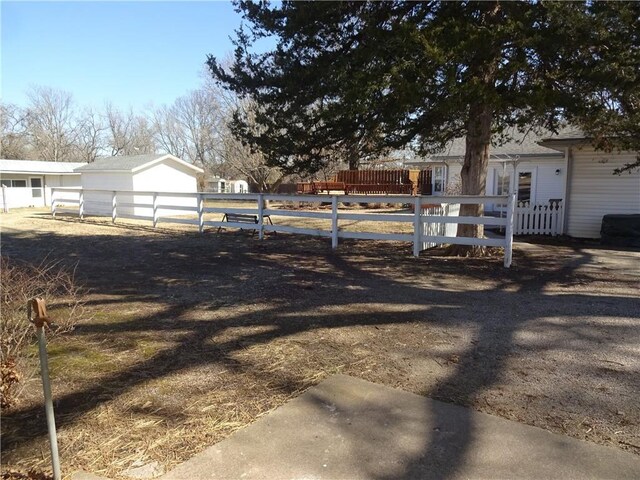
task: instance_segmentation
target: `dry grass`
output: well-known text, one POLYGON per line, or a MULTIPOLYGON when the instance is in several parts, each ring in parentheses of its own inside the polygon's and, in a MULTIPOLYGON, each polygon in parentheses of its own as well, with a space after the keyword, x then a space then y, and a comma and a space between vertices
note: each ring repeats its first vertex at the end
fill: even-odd
MULTIPOLYGON (((66 475, 79 468, 116 479, 135 462, 159 461, 167 470, 255 420, 331 374, 343 373, 456 403, 579 438, 640 452, 640 414, 635 407, 640 361, 637 312, 633 312, 637 279, 630 277, 628 265, 638 260, 637 254, 596 254, 559 246, 517 252, 513 269, 505 272, 499 260, 411 258, 409 246, 400 243, 344 242, 336 254, 327 241, 279 234, 263 241, 233 232, 198 236, 193 226, 152 229, 147 222, 127 221, 114 226, 102 219, 52 221, 45 215, 16 212, 4 217, 4 252, 17 258, 48 255, 53 250, 70 262, 79 262, 78 272, 91 288, 86 315, 72 334, 51 341, 50 352, 62 459, 66 475)), ((48 447, 44 435, 40 385, 29 381, 22 403, 3 418, 3 463, 21 471, 48 466, 48 447)))
POLYGON ((76 283, 73 271, 61 265, 59 260, 54 261, 46 258, 37 264, 15 261, 3 256, 0 260, 0 282, 2 286, 0 317, 2 324, 2 334, 0 340, 0 367, 2 371, 2 379, 0 387, 0 404, 4 410, 18 401, 21 392, 20 384, 29 381, 34 372, 33 363, 34 350, 35 334, 34 328, 27 320, 27 302, 34 298, 43 298, 48 305, 48 312, 54 323, 47 326, 47 334, 50 338, 71 331, 78 320, 83 314, 84 309, 82 289, 76 283))

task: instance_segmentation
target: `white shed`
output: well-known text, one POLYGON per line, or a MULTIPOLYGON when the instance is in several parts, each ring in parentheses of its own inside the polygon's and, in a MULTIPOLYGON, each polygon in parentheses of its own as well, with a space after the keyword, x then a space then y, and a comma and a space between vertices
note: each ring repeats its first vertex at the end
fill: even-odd
POLYGON ((230 193, 249 193, 249 188, 248 184, 249 183, 244 180, 234 180, 229 182, 230 186, 230 193))
MULTIPOLYGON (((81 174, 81 183, 84 193, 84 212, 89 215, 111 214, 112 192, 118 192, 118 215, 141 216, 150 216, 152 212, 150 192, 164 192, 197 193, 198 189, 197 175, 203 173, 202 169, 169 154, 146 154, 148 155, 104 157, 74 170, 81 174)), ((197 207, 196 197, 163 196, 162 203, 178 206, 197 207)), ((177 212, 163 211, 166 216, 177 212)))
POLYGON ((87 163, 71 162, 60 162, 29 160, 14 160, 0 159, 0 182, 2 186, 2 192, 1 201, 3 209, 27 207, 42 207, 51 205, 51 187, 80 187, 80 174, 73 171, 87 163))
POLYGON ((249 193, 249 188, 248 183, 244 180, 226 180, 223 178, 215 176, 206 178, 205 183, 205 192, 218 193, 249 193))
POLYGON ((204 191, 214 193, 227 193, 228 187, 228 181, 220 177, 214 176, 212 177, 207 177, 205 180, 204 191))

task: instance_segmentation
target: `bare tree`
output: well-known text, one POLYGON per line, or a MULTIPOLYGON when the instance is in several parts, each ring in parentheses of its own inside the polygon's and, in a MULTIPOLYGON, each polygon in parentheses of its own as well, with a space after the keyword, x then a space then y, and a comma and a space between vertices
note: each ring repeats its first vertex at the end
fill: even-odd
POLYGON ((239 140, 230 129, 230 123, 235 113, 240 112, 247 118, 253 118, 257 105, 253 101, 240 99, 237 95, 215 83, 209 74, 203 71, 204 84, 203 88, 207 93, 207 97, 216 99, 220 111, 221 119, 216 125, 217 131, 216 155, 220 160, 220 171, 226 171, 234 175, 242 175, 261 192, 274 192, 287 178, 279 168, 268 166, 264 155, 257 151, 252 151, 250 147, 239 140))
POLYGON ((75 115, 73 99, 70 93, 47 87, 33 87, 27 94, 29 101, 25 117, 26 129, 32 146, 38 158, 45 160, 60 161, 69 161, 73 159, 73 151, 74 145, 77 140, 77 127, 74 116, 75 115))
POLYGON ((77 120, 77 140, 75 146, 75 158, 81 161, 92 162, 104 151, 106 143, 105 134, 107 131, 107 127, 102 116, 91 109, 87 109, 77 120))
POLYGON ((170 107, 163 106, 154 113, 154 124, 158 141, 161 147, 168 152, 211 170, 219 166, 220 160, 217 151, 220 140, 219 135, 224 117, 217 98, 213 95, 211 91, 203 88, 190 92, 186 95, 177 99, 170 107))
MULTIPOLYGON (((220 136, 221 140, 220 145, 220 155, 227 167, 246 178, 260 192, 274 192, 286 178, 280 169, 268 166, 264 156, 259 152, 252 151, 249 146, 245 145, 237 138, 233 134, 229 128, 228 123, 224 123, 220 136)), ((242 102, 238 100, 235 106, 236 109, 241 109, 249 110, 256 107, 250 102, 242 102)), ((230 121, 233 112, 230 109, 227 113, 227 120, 230 121)))
POLYGON ((28 157, 30 152, 24 119, 25 112, 16 105, 7 103, 0 103, 0 158, 11 159, 23 159, 28 157))
POLYGON ((145 117, 137 115, 131 110, 125 113, 108 103, 105 107, 105 115, 107 135, 106 147, 111 156, 122 155, 132 155, 150 153, 154 153, 156 149, 153 126, 148 121, 145 117))
POLYGON ((165 152, 186 160, 189 153, 185 139, 185 135, 181 124, 176 119, 172 108, 165 105, 157 109, 153 113, 153 121, 155 134, 159 149, 165 152))

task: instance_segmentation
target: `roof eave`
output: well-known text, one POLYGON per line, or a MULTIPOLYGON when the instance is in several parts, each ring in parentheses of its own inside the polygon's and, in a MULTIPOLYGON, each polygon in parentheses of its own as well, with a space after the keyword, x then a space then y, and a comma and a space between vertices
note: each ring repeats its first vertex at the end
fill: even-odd
POLYGON ((59 172, 37 171, 33 171, 11 170, 2 170, 0 173, 3 174, 9 174, 32 175, 79 175, 79 173, 73 172, 59 172))
POLYGON ((132 173, 136 173, 140 171, 163 161, 167 159, 170 159, 178 163, 199 173, 204 173, 204 170, 181 159, 170 154, 166 154, 144 164, 140 165, 136 167, 131 170, 132 173))

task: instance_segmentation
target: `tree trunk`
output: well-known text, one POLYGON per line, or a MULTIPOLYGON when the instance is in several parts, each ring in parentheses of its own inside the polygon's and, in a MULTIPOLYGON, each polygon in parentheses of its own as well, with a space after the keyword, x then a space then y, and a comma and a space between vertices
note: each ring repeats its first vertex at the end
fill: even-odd
MULTIPOLYGON (((462 195, 484 195, 486 190, 486 179, 489 157, 489 153, 491 138, 492 112, 488 105, 471 105, 467 127, 466 148, 463 166, 461 171, 462 195)), ((451 255, 478 256, 485 254, 485 248, 480 246, 452 245, 448 250, 451 255)), ((484 225, 458 224, 457 236, 481 238, 484 234, 484 225)), ((482 215, 484 208, 483 204, 463 204, 460 208, 460 216, 477 216, 482 215)))
POLYGON ((357 145, 353 144, 348 147, 348 170, 358 170, 359 168, 360 160, 357 145))

